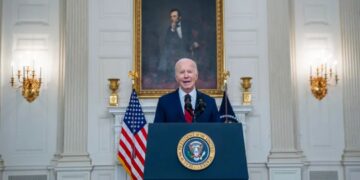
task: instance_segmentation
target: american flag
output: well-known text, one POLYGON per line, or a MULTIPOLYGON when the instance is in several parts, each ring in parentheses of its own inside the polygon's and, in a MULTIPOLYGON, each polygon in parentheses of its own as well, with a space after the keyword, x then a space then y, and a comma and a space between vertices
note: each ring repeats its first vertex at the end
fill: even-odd
POLYGON ((147 123, 135 90, 132 90, 129 104, 126 110, 122 126, 120 135, 119 146, 117 155, 120 162, 123 166, 126 171, 131 177, 133 179, 143 179, 144 171, 145 158, 147 139, 147 123))

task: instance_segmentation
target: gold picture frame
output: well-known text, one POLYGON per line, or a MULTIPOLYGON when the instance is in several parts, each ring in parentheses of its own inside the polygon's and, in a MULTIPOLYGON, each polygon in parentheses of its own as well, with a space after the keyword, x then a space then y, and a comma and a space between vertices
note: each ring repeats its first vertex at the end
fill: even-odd
POLYGON ((175 62, 170 62, 165 54, 167 44, 166 43, 166 30, 169 26, 170 18, 169 13, 175 9, 179 11, 181 9, 181 15, 184 21, 183 25, 184 27, 186 18, 193 26, 189 32, 190 37, 199 40, 200 48, 193 50, 189 54, 198 63, 199 77, 196 87, 202 91, 213 97, 221 97, 224 80, 224 40, 223 29, 224 23, 223 0, 210 0, 206 1, 200 0, 185 1, 181 0, 134 0, 134 42, 134 70, 138 75, 135 79, 134 87, 140 98, 156 98, 164 94, 175 90, 176 86, 175 75, 173 71, 175 62))

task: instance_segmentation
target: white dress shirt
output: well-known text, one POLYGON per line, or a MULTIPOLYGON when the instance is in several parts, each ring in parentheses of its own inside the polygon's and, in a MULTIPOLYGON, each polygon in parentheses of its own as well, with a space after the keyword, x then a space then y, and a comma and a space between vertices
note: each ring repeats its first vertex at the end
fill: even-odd
POLYGON ((177 27, 176 30, 178 35, 181 40, 182 38, 182 33, 181 26, 181 22, 179 22, 177 27))
POLYGON ((182 39, 182 33, 181 26, 181 22, 178 22, 174 30, 172 27, 171 30, 173 32, 175 32, 175 29, 177 33, 179 38, 182 39))

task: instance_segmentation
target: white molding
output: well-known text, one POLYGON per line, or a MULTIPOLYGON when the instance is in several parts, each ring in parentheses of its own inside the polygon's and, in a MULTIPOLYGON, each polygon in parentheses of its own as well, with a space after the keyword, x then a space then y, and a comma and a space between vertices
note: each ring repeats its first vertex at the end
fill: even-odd
POLYGON ((304 161, 304 165, 307 166, 315 167, 318 166, 326 166, 330 167, 341 166, 342 164, 342 162, 340 161, 304 161))
POLYGON ((345 167, 350 166, 348 167, 354 166, 358 166, 360 169, 360 152, 359 150, 355 150, 349 151, 351 150, 345 150, 343 155, 342 158, 342 163, 345 167))
POLYGON ((318 24, 329 25, 328 14, 328 6, 327 8, 326 4, 320 4, 306 3, 304 6, 303 12, 304 14, 304 25, 309 25, 318 24))
POLYGON ((15 25, 19 26, 20 25, 28 25, 26 24, 32 25, 34 24, 50 26, 49 20, 50 18, 50 11, 49 4, 47 3, 18 3, 16 9, 16 18, 15 25), (37 16, 32 14, 38 13, 38 17, 35 17, 37 16), (28 14, 22 14, 20 13, 25 13, 23 12, 28 12, 28 14))
MULTIPOLYGON (((47 52, 49 49, 49 42, 50 34, 46 33, 14 33, 13 36, 14 47, 14 51, 18 52, 19 51, 32 51, 39 52, 43 51, 47 52)), ((22 55, 25 57, 29 54, 25 54, 27 55, 22 55)), ((38 58, 40 57, 35 57, 38 58)))
MULTIPOLYGON (((270 168, 269 171, 270 176, 270 180, 301 180, 301 168, 270 168)), ((289 167, 291 167, 290 165, 289 167)))
MULTIPOLYGON (((44 167, 40 169, 35 168, 33 169, 28 168, 15 170, 8 170, 4 171, 3 176, 5 180, 8 180, 10 176, 30 176, 39 175, 43 175, 47 176, 47 179, 49 180, 49 177, 51 172, 45 167, 44 167)), ((1 180, 1 176, 0 178, 1 180)))
POLYGON ((81 170, 75 169, 70 169, 74 171, 72 172, 61 172, 61 171, 57 173, 57 180, 90 180, 90 172, 82 172, 81 170))
POLYGON ((360 179, 360 166, 359 164, 356 166, 345 166, 345 180, 356 180, 360 179))
MULTIPOLYGON (((252 111, 253 111, 253 106, 234 105, 233 105, 232 106, 235 113, 245 114, 246 115, 252 111)), ((108 109, 109 113, 114 115, 114 116, 118 115, 122 115, 125 114, 125 113, 127 106, 109 106, 108 109)), ((155 113, 156 109, 156 105, 151 105, 153 106, 147 105, 149 106, 142 106, 142 109, 144 113, 155 113)))
POLYGON ((249 179, 254 180, 267 180, 268 178, 268 170, 265 163, 249 163, 248 161, 248 169, 249 179))
POLYGON ((131 44, 132 40, 133 40, 131 36, 131 30, 118 30, 100 29, 98 33, 99 38, 98 47, 98 57, 101 58, 122 58, 131 59, 132 55, 132 47, 128 45, 131 44))
POLYGON ((27 166, 23 165, 18 165, 14 166, 7 166, 3 169, 6 171, 21 171, 19 172, 26 171, 46 171, 52 168, 53 167, 49 166, 44 165, 46 166, 30 165, 27 166))
POLYGON ((98 8, 99 13, 99 17, 103 19, 115 17, 126 17, 131 16, 132 11, 131 10, 131 5, 132 1, 124 0, 119 0, 115 1, 113 0, 109 2, 109 0, 103 0, 101 4, 100 2, 98 8), (116 12, 112 11, 114 12, 107 11, 111 8, 112 8, 116 10, 116 12))

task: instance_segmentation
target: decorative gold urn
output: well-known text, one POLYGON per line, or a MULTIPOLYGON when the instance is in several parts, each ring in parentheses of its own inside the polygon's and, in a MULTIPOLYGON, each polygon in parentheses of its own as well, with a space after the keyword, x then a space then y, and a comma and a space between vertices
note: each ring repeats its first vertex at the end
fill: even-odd
POLYGON ((243 89, 242 98, 242 104, 245 105, 251 105, 251 92, 249 92, 250 87, 251 89, 251 84, 250 79, 251 81, 252 77, 241 77, 242 82, 241 85, 243 89))
POLYGON ((121 79, 115 78, 110 78, 108 79, 110 83, 109 84, 109 89, 112 91, 109 97, 109 105, 112 106, 118 106, 118 100, 119 98, 117 93, 119 86, 119 80, 121 79))

